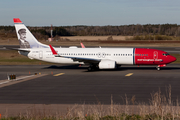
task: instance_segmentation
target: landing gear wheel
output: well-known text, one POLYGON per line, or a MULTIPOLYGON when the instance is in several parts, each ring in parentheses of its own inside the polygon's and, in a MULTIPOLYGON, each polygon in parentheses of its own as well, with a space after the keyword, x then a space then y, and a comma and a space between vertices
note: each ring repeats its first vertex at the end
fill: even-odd
POLYGON ((92 71, 92 67, 88 67, 88 71, 92 71))
POLYGON ((91 65, 88 67, 88 71, 98 70, 96 69, 98 69, 96 65, 91 65))
POLYGON ((157 67, 158 72, 160 69, 160 67, 157 67))

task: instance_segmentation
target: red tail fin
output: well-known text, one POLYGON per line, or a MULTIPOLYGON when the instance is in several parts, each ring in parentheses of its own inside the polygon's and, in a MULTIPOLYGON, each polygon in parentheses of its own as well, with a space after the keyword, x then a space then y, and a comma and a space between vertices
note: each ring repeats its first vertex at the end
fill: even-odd
POLYGON ((22 23, 22 21, 18 18, 13 18, 14 23, 22 23))

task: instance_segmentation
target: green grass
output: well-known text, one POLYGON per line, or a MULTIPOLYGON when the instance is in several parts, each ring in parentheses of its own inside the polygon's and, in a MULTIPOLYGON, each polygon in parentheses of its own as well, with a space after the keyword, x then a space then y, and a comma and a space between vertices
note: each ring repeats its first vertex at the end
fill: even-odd
POLYGON ((0 65, 28 65, 32 64, 30 65, 46 64, 53 64, 51 63, 45 62, 38 60, 30 59, 27 57, 19 54, 18 51, 12 50, 1 50, 0 53, 0 65))

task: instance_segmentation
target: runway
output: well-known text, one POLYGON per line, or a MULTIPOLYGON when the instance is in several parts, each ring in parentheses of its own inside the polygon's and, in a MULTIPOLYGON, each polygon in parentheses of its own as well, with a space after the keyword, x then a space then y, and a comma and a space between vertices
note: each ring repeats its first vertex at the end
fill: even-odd
POLYGON ((113 102, 119 104, 124 104, 126 95, 130 102, 132 96, 135 96, 136 103, 148 103, 151 98, 151 93, 156 92, 160 89, 162 94, 166 94, 166 88, 171 85, 172 96, 172 100, 175 101, 180 95, 180 88, 179 90, 180 82, 180 64, 169 64, 168 66, 163 68, 159 71, 156 70, 155 66, 123 66, 116 70, 102 70, 90 72, 87 71, 87 66, 80 66, 82 67, 74 66, 65 66, 61 65, 55 66, 45 65, 29 66, 25 65, 19 66, 0 66, 0 81, 6 79, 6 74, 9 73, 9 74, 13 73, 18 76, 22 76, 32 74, 36 73, 47 74, 44 76, 40 77, 10 85, 3 87, 0 86, 0 104, 80 104, 84 103, 89 104, 95 104, 99 103, 106 104, 111 104, 111 94, 113 97, 113 102))

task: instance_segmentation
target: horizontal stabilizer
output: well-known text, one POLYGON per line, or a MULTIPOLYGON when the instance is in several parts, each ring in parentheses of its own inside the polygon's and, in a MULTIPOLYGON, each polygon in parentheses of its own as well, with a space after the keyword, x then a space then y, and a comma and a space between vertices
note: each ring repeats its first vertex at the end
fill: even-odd
POLYGON ((30 52, 30 49, 25 49, 17 48, 5 47, 3 48, 10 50, 23 51, 30 52))

